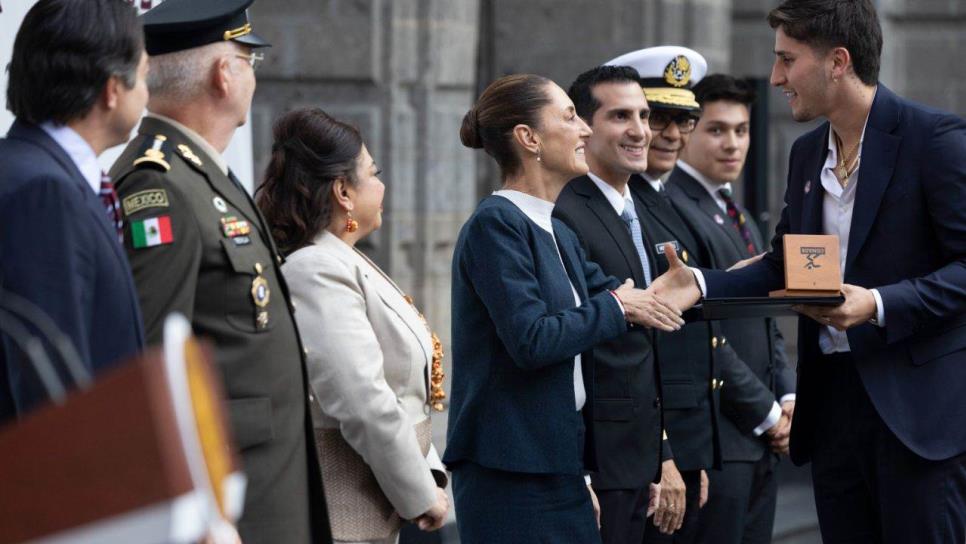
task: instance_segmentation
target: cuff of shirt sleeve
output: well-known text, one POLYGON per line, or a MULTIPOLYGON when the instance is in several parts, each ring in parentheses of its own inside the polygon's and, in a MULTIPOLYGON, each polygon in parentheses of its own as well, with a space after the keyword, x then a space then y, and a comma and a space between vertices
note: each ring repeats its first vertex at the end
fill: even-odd
POLYGON ((590 474, 585 474, 584 477, 585 485, 590 486, 591 484, 591 478, 590 474))
POLYGON ((790 401, 794 402, 796 399, 796 394, 794 393, 784 394, 779 400, 779 403, 783 404, 786 402, 790 401))
POLYGON ((617 295, 612 289, 610 293, 614 298, 618 305, 622 313, 622 315, 626 317, 626 311, 620 299, 617 295))
POLYGON ((765 420, 753 430, 754 437, 760 436, 773 427, 778 423, 781 417, 782 413, 780 405, 776 402, 775 402, 765 420))
POLYGON ((876 306, 876 325, 880 327, 886 327, 886 321, 883 301, 879 292, 877 289, 870 289, 874 297, 876 306))
POLYGON ((694 276, 699 287, 701 294, 702 299, 707 297, 707 291, 706 282, 702 272, 699 268, 689 267, 694 276))

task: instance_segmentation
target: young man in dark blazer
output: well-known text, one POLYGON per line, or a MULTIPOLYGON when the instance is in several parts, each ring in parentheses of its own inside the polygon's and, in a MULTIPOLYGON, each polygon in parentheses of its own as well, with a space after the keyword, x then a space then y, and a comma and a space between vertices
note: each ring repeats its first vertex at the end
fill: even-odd
MULTIPOLYGON (((717 74, 706 77, 693 88, 695 96, 702 109, 702 115, 668 180, 667 191, 674 205, 690 225, 704 234, 709 243, 713 266, 725 269, 764 251, 761 236, 751 216, 732 196, 732 184, 741 173, 750 145, 750 108, 755 99, 754 90, 745 82, 730 76, 717 74)), ((774 468, 778 458, 773 452, 762 427, 744 428, 726 412, 719 420, 722 454, 722 469, 709 472, 710 482, 709 499, 699 520, 698 541, 710 544, 722 543, 749 544, 771 542, 778 488, 774 468)), ((772 417, 776 422, 784 412, 789 419, 794 409, 795 373, 787 366, 783 340, 772 318, 747 318, 721 321, 722 331, 741 358, 773 393, 783 409, 774 411, 772 417)), ((778 452, 786 449, 786 442, 776 447, 778 452)))
MULTIPOLYGON (((121 0, 41 0, 29 10, 15 38, 6 103, 17 118, 5 139, 0 140, 0 309, 23 298, 51 319, 76 348, 81 363, 93 376, 141 351, 144 341, 137 295, 120 241, 120 217, 111 182, 104 178, 96 159, 105 149, 125 142, 147 101, 146 77, 147 65, 142 30, 133 7, 121 0)), ((0 332, 0 422, 19 417, 50 399, 33 366, 15 341, 17 334, 8 329, 0 332)), ((61 382, 74 386, 64 366, 56 369, 61 382)), ((29 332, 43 338, 42 334, 28 325, 29 332)))
POLYGON ((906 101, 877 81, 882 42, 881 30, 872 1, 788 0, 771 12, 768 19, 776 34, 772 84, 784 90, 796 121, 829 120, 797 140, 791 150, 786 201, 770 252, 759 262, 734 272, 676 270, 658 282, 663 292, 683 305, 697 300, 703 291, 709 297, 761 295, 784 286, 783 235, 788 234, 834 234, 840 236, 844 303, 837 307, 803 307, 799 325, 798 399, 791 438, 791 458, 799 464, 811 461, 819 523, 825 542, 937 543, 966 541, 966 411, 961 384, 966 383, 966 136, 966 123, 960 118, 906 101))

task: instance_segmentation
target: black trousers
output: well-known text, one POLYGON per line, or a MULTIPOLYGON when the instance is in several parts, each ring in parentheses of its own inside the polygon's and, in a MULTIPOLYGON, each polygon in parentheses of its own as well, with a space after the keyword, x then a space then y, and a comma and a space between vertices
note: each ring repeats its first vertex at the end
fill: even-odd
POLYGON ((699 513, 700 483, 700 470, 682 471, 681 475, 686 487, 686 508, 682 528, 670 535, 661 534, 650 518, 646 524, 644 543, 649 544, 655 543, 664 544, 690 544, 694 542, 698 525, 699 513))
MULTIPOLYGON (((814 369, 821 378, 822 391, 815 391, 816 421, 812 465, 812 472, 819 523, 824 543, 899 544, 966 543, 966 454, 942 461, 927 460, 913 453, 891 432, 879 416, 865 390, 850 354, 835 354, 821 358, 814 369)), ((963 384, 949 384, 961 388, 963 384)))
POLYGON ((604 544, 640 544, 644 536, 645 526, 647 522, 646 511, 649 499, 649 488, 637 489, 600 490, 596 491, 601 511, 601 539, 604 544))
POLYGON ((766 452, 758 462, 724 462, 720 471, 715 470, 709 471, 709 499, 699 517, 696 541, 702 544, 766 544, 771 542, 775 516, 777 493, 777 481, 774 470, 775 458, 771 452, 766 452))

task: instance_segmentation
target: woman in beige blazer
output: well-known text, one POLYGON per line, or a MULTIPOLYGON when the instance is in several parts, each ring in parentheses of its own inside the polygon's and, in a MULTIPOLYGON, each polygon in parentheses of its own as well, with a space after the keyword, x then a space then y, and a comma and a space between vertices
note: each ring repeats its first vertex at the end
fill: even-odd
POLYGON ((437 368, 442 349, 420 313, 398 286, 354 245, 380 226, 384 186, 378 177, 379 172, 355 128, 334 119, 316 108, 288 112, 275 124, 273 155, 257 201, 286 260, 282 268, 295 308, 295 316, 307 353, 309 376, 317 401, 313 416, 333 536, 337 542, 396 543, 403 520, 414 520, 423 530, 435 530, 444 523, 448 508, 445 471, 431 442, 430 411, 443 394, 437 389, 442 377, 432 375, 435 354, 437 368))

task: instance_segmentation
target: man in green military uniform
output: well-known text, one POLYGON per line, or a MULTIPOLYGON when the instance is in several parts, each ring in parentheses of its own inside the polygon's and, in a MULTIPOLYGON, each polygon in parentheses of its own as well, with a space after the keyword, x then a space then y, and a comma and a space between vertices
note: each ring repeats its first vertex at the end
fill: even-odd
POLYGON ((159 343, 165 315, 180 311, 191 320, 195 333, 214 342, 217 363, 225 382, 232 429, 248 479, 245 506, 237 527, 244 543, 331 542, 309 409, 313 399, 306 379, 303 348, 293 319, 287 289, 279 267, 281 260, 258 209, 221 157, 236 128, 245 122, 255 87, 254 67, 261 57, 253 50, 269 45, 252 32, 246 9, 254 0, 168 0, 144 15, 146 49, 150 57, 150 112, 112 170, 126 223, 125 245, 139 293, 149 343, 159 343))

